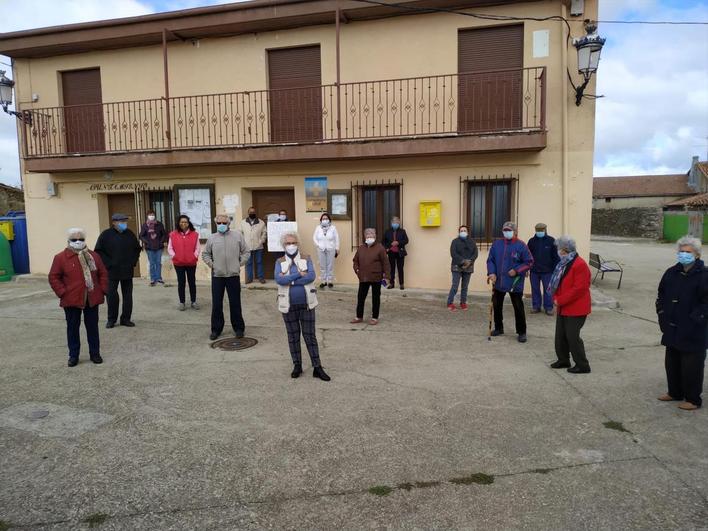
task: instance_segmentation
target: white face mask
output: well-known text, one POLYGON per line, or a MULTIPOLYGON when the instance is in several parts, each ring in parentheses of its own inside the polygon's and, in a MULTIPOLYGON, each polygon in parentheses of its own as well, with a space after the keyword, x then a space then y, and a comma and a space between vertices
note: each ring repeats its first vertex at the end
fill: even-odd
POLYGON ((326 219, 324 219, 321 221, 321 225, 324 227, 326 227, 330 225, 330 220, 326 219))
POLYGON ((373 245, 375 242, 375 238, 366 238, 365 241, 365 243, 369 246, 373 245))
POLYGON ((149 221, 153 221, 157 218, 153 215, 148 215, 147 218, 149 221))
POLYGON ((69 245, 70 247, 75 250, 81 250, 85 248, 86 247, 86 243, 84 241, 80 241, 72 242, 70 240, 69 245))
POLYGON ((285 246, 286 253, 291 256, 297 254, 298 249, 298 245, 296 244, 289 244, 285 246))

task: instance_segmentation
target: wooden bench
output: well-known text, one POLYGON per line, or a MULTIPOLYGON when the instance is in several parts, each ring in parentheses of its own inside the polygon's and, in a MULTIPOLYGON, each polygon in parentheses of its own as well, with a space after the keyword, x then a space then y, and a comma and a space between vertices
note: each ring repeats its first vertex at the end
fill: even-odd
POLYGON ((618 272, 620 275, 617 289, 620 289, 623 273, 623 269, 618 262, 611 260, 604 260, 596 253, 591 252, 590 255, 589 265, 597 269, 597 271, 592 282, 594 283, 598 275, 601 274, 601 280, 603 280, 605 273, 613 273, 618 272))

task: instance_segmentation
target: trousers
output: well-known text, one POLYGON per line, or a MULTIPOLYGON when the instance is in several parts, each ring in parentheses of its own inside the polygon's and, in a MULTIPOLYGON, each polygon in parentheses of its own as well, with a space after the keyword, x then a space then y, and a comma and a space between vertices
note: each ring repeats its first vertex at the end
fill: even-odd
POLYGON ((252 250, 245 268, 246 276, 246 281, 249 282, 255 278, 262 279, 264 278, 263 261, 263 255, 264 249, 260 249, 252 250))
POLYGON ((668 388, 668 394, 675 399, 690 402, 700 407, 702 403, 701 397, 703 384, 706 355, 706 351, 700 352, 691 352, 681 351, 671 347, 667 347, 665 355, 665 367, 667 376, 668 388))
POLYGON ((118 286, 120 285, 122 300, 123 300, 122 311, 120 317, 120 322, 130 321, 132 315, 133 303, 132 297, 133 287, 133 278, 128 279, 114 280, 109 280, 109 287, 107 295, 107 318, 108 322, 115 323, 118 319, 120 299, 118 293, 118 286))
POLYGON ((447 301, 447 305, 453 304, 461 280, 460 303, 462 304, 467 302, 468 287, 472 273, 453 271, 452 274, 452 282, 447 301))
POLYGON ((311 361, 313 367, 317 367, 321 366, 315 325, 315 309, 309 309, 305 303, 301 305, 291 305, 288 313, 282 315, 285 324, 288 340, 289 348, 293 364, 302 364, 300 335, 304 339, 311 361))
POLYGON ((400 287, 404 285, 404 270, 405 256, 400 256, 400 254, 392 252, 388 254, 391 274, 391 286, 395 285, 396 272, 398 272, 399 283, 400 287))
MULTIPOLYGON (((516 330, 516 334, 526 334, 527 329, 526 324, 525 312, 523 302, 523 293, 509 292, 509 294, 514 310, 516 330)), ((493 306, 495 330, 504 331, 503 322, 503 303, 506 293, 505 292, 494 289, 493 294, 493 306)))
POLYGON ((332 283, 334 279, 335 249, 326 249, 324 250, 318 250, 318 257, 320 268, 320 281, 323 283, 332 283))
POLYGON ((558 315, 556 319, 555 342, 555 350, 558 360, 564 363, 569 363, 571 354, 576 366, 581 369, 589 369, 590 367, 586 354, 583 340, 580 336, 580 332, 586 321, 586 316, 564 316, 558 315))
POLYGON ((240 294, 240 280, 239 276, 225 277, 218 277, 212 276, 212 282, 211 286, 212 296, 211 331, 220 335, 224 328, 225 322, 223 309, 224 291, 228 294, 229 303, 230 319, 233 331, 238 334, 245 332, 245 325, 242 313, 240 294))
POLYGON ((161 274, 161 268, 162 264, 161 262, 163 253, 163 249, 153 250, 148 249, 147 253, 149 265, 149 270, 150 278, 151 282, 155 282, 162 279, 161 274))
POLYGON ((378 282, 360 282, 358 292, 356 314, 357 318, 362 319, 364 314, 364 306, 370 287, 372 292, 372 318, 377 319, 379 318, 380 304, 381 284, 378 282))
POLYGON ((190 300, 193 304, 196 300, 196 285, 195 278, 196 266, 175 266, 175 270, 178 282, 178 295, 180 303, 185 303, 185 285, 187 281, 189 285, 190 300))
POLYGON ((80 339, 80 333, 81 317, 83 312, 84 321, 89 347, 89 352, 90 356, 100 355, 100 344, 98 323, 99 319, 98 306, 91 307, 87 306, 85 308, 71 307, 64 308, 67 325, 67 339, 69 354, 69 358, 79 358, 81 344, 80 339))
POLYGON ((548 286, 553 273, 538 273, 530 272, 530 281, 532 293, 532 308, 540 310, 542 303, 545 310, 553 310, 553 303, 552 296, 547 291, 548 286))

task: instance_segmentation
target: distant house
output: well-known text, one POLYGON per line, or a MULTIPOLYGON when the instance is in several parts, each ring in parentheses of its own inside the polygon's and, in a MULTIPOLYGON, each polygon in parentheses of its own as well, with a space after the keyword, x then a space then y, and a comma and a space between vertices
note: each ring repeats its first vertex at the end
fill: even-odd
POLYGON ((699 238, 704 241, 708 238, 708 161, 699 162, 695 156, 693 163, 688 175, 690 186, 698 192, 690 196, 675 200, 663 206, 663 239, 667 241, 675 241, 682 236, 688 234, 699 238))
POLYGON ((4 215, 9 211, 13 211, 24 210, 24 194, 22 189, 0 183, 0 215, 4 215))
POLYGON ((689 185, 688 174, 670 175, 627 176, 615 177, 596 177, 593 181, 593 209, 612 209, 661 207, 670 202, 688 197, 696 193, 689 185))

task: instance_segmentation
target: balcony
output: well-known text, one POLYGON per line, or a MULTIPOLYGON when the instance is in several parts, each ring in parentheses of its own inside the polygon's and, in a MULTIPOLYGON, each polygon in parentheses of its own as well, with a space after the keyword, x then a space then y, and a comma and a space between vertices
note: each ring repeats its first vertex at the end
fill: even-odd
POLYGON ((262 90, 25 110, 25 119, 21 126, 25 164, 28 171, 74 171, 119 168, 335 159, 525 150, 536 151, 545 148, 546 82, 545 66, 522 69, 347 83, 279 90, 262 90))

